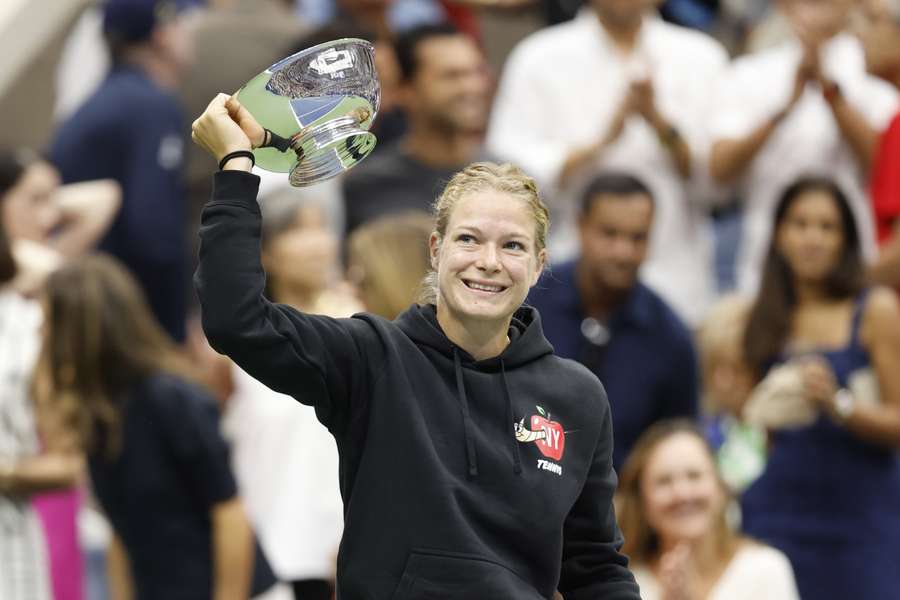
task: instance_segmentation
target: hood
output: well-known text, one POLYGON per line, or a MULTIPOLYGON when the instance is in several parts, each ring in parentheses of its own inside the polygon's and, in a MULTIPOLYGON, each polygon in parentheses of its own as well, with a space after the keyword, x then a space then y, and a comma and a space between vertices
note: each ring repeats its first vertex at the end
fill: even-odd
POLYGON ((531 362, 553 352, 553 348, 543 333, 538 312, 532 307, 523 305, 513 315, 509 332, 510 343, 504 351, 496 357, 477 361, 468 353, 454 344, 443 332, 437 320, 435 305, 414 305, 398 316, 396 323, 402 331, 418 345, 427 346, 452 359, 455 353, 476 368, 487 371, 499 369, 502 362, 506 369, 513 369, 531 362))

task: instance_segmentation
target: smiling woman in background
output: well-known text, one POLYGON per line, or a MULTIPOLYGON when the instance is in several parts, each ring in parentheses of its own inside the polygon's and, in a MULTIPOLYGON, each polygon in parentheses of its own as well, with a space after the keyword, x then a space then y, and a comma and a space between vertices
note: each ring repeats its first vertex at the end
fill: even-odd
MULTIPOLYGON (((783 192, 774 214, 774 227, 759 293, 749 313, 742 353, 757 377, 776 377, 779 364, 796 372, 796 395, 809 409, 803 422, 772 432, 766 471, 747 489, 742 500, 745 531, 783 551, 792 562, 802 597, 818 600, 845 600, 849 598, 896 598, 900 586, 896 552, 900 546, 900 371, 900 314, 896 294, 885 288, 865 288, 857 227, 846 196, 840 188, 828 179, 806 178, 793 183, 783 192)), ((783 413, 786 406, 783 400, 777 407, 783 413)))
POLYGON ((726 518, 728 495, 726 486, 716 470, 714 455, 696 425, 686 420, 673 420, 656 423, 642 435, 625 464, 621 476, 618 501, 620 520, 626 543, 622 550, 633 560, 633 569, 644 600, 799 600, 791 568, 785 556, 778 551, 740 536, 730 528, 726 518))

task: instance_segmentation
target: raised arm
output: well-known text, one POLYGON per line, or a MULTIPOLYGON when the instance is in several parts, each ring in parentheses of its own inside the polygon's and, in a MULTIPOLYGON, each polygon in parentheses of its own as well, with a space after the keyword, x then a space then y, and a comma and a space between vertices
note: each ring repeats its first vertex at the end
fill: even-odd
POLYGON ((616 522, 613 501, 617 480, 612 464, 613 440, 610 409, 604 392, 603 397, 604 413, 603 424, 588 477, 580 496, 573 507, 564 525, 564 540, 561 575, 559 590, 566 600, 640 600, 639 589, 628 567, 628 558, 619 552, 624 541, 616 522))
POLYGON ((60 187, 55 196, 61 215, 61 227, 59 233, 51 237, 48 243, 50 247, 67 257, 77 256, 93 248, 109 227, 121 206, 121 188, 115 180, 107 179, 68 184, 60 187))
MULTIPOLYGON (((303 403, 315 406, 319 419, 331 428, 347 415, 353 397, 366 397, 358 392, 366 386, 367 374, 377 369, 366 357, 376 354, 365 350, 378 343, 370 326, 360 319, 335 319, 304 314, 290 307, 272 303, 264 297, 265 277, 260 258, 260 210, 256 200, 259 178, 249 173, 251 160, 237 157, 226 164, 224 171, 216 174, 212 199, 202 211, 199 262, 195 282, 201 306, 203 328, 213 348, 230 357, 248 373, 274 390, 294 397, 303 403)), ((263 131, 249 113, 228 96, 219 95, 194 124, 193 139, 219 160, 234 150, 250 150, 252 139, 261 142, 263 131)))

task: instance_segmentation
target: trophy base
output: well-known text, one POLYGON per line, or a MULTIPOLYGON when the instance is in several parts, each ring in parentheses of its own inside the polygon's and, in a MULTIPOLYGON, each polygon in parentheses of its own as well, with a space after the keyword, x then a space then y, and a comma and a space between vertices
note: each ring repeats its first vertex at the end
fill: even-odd
POLYGON ((352 116, 344 116, 303 130, 291 140, 292 147, 297 154, 298 162, 290 171, 289 180, 290 184, 296 187, 308 186, 334 177, 358 163, 371 153, 376 143, 375 135, 360 127, 360 120, 352 116))

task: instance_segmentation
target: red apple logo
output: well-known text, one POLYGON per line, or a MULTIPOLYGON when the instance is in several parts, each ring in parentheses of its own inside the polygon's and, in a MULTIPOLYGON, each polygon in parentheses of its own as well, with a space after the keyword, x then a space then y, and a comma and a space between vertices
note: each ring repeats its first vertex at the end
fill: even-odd
POLYGON ((546 434, 543 438, 535 440, 535 443, 542 454, 546 457, 558 461, 562 458, 565 446, 565 434, 563 426, 558 422, 550 420, 550 415, 546 413, 540 406, 536 406, 540 415, 532 415, 530 425, 532 431, 542 431, 546 434))

